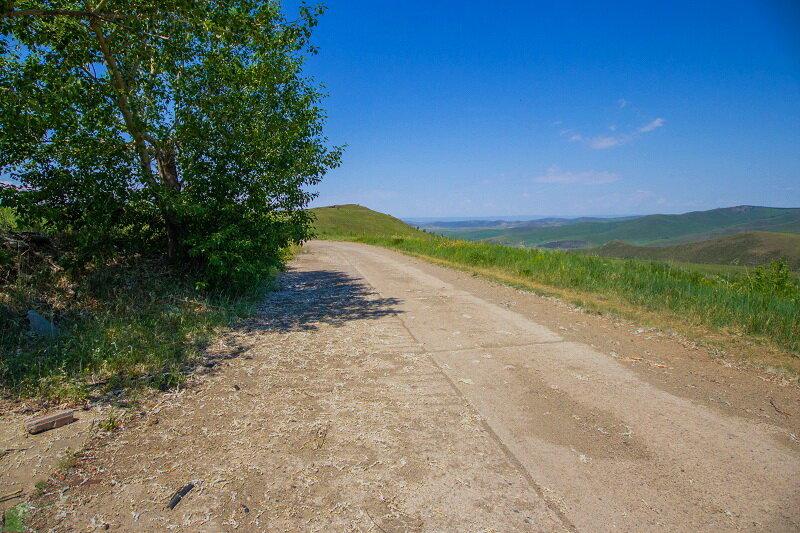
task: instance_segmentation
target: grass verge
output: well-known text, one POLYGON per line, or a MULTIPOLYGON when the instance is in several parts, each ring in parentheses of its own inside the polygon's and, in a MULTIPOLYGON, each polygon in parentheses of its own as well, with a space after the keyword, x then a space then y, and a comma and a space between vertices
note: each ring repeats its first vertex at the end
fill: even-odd
POLYGON ((192 283, 159 263, 139 258, 123 263, 97 265, 77 271, 62 268, 59 261, 40 256, 35 265, 24 265, 31 257, 6 257, 6 263, 0 265, 0 385, 7 396, 17 399, 34 397, 55 402, 77 403, 123 389, 129 392, 144 388, 170 389, 185 380, 187 368, 199 360, 207 344, 220 328, 251 312, 269 286, 269 281, 242 296, 204 293, 196 290, 192 283), (57 325, 58 335, 52 339, 39 336, 30 330, 25 317, 28 310, 35 310, 57 325))
POLYGON ((581 301, 585 307, 613 311, 628 317, 653 319, 656 315, 661 318, 658 322, 684 326, 695 331, 699 328, 731 338, 756 340, 775 347, 784 353, 777 365, 797 373, 800 367, 800 287, 790 272, 779 269, 761 269, 742 275, 713 275, 685 270, 660 262, 614 259, 518 248, 442 238, 418 239, 403 237, 362 237, 341 239, 376 245, 490 276, 500 281, 565 297, 571 301, 581 301))

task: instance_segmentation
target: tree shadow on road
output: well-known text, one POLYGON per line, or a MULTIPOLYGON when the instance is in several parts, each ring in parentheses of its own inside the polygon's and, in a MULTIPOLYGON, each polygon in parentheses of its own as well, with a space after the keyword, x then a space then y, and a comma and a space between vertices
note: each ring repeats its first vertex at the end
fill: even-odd
POLYGON ((277 290, 269 294, 260 308, 257 316, 247 321, 246 328, 284 332, 316 330, 319 323, 340 326, 351 320, 376 319, 387 316, 393 316, 401 312, 396 307, 402 302, 398 298, 383 298, 361 279, 352 277, 342 272, 333 270, 298 271, 290 269, 279 277, 277 290))

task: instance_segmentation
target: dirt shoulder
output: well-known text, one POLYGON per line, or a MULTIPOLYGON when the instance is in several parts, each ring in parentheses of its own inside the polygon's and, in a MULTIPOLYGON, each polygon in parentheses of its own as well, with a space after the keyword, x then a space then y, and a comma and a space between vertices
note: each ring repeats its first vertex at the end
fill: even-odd
POLYGON ((351 268, 331 265, 312 254, 301 254, 265 304, 260 315, 231 332, 214 349, 241 354, 221 363, 186 390, 164 396, 123 427, 115 437, 94 442, 79 458, 78 467, 61 479, 38 503, 35 526, 60 531, 104 529, 206 531, 408 531, 421 530, 486 531, 542 528, 555 531, 569 529, 558 509, 533 488, 484 427, 479 416, 454 389, 397 319, 398 299, 377 294, 351 268), (174 492, 190 482, 196 485, 173 511, 164 509, 174 492))

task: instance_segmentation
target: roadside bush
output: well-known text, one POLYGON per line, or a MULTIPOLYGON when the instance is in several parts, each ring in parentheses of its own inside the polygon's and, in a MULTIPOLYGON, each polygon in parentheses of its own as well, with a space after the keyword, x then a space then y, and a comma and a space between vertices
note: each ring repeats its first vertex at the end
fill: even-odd
POLYGON ((757 291, 765 294, 791 298, 796 300, 800 300, 800 284, 790 270, 788 263, 784 258, 755 268, 752 272, 742 278, 737 284, 743 291, 757 291))

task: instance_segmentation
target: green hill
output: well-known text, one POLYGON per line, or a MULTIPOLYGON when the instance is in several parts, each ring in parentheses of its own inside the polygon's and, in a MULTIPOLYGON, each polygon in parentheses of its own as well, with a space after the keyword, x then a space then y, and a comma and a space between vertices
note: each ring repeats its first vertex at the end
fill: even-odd
POLYGON ((415 237, 426 237, 431 235, 423 232, 392 216, 374 211, 362 206, 354 204, 344 204, 325 207, 313 208, 309 210, 316 218, 314 226, 318 236, 322 238, 350 237, 355 236, 392 236, 415 237))
POLYGON ((695 263, 753 266, 764 264, 782 258, 787 260, 791 269, 800 271, 800 235, 784 233, 756 232, 747 232, 698 242, 668 246, 637 246, 618 241, 612 241, 600 247, 585 251, 590 254, 611 257, 643 259, 695 263))
POLYGON ((586 241, 588 245, 601 245, 614 240, 619 240, 634 244, 657 244, 664 245, 705 240, 730 234, 758 231, 767 232, 800 233, 800 208, 775 208, 752 206, 739 206, 674 215, 652 215, 633 218, 623 218, 587 221, 554 227, 536 227, 521 225, 512 228, 451 231, 441 231, 448 236, 474 240, 483 240, 503 244, 534 246, 561 241, 586 241))

